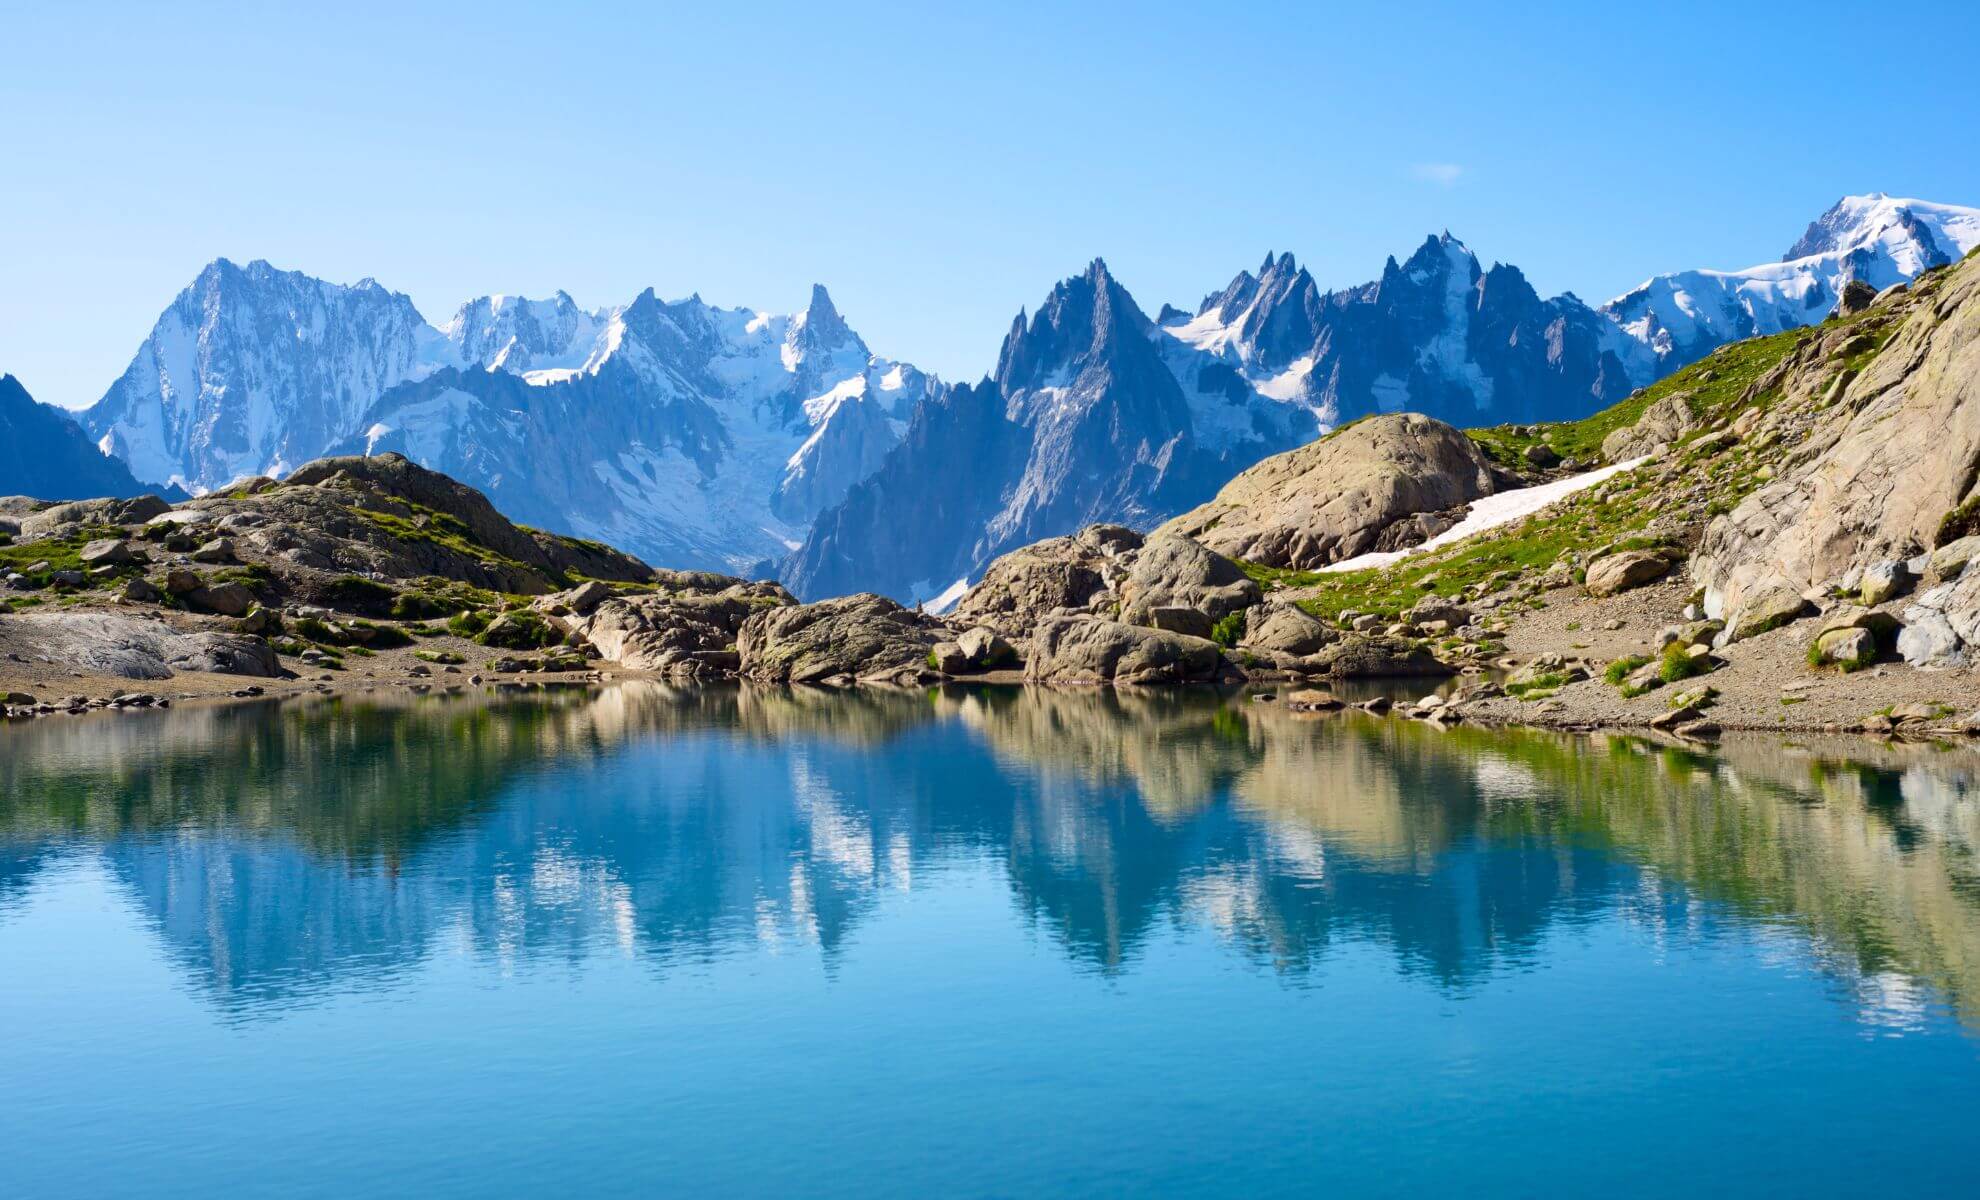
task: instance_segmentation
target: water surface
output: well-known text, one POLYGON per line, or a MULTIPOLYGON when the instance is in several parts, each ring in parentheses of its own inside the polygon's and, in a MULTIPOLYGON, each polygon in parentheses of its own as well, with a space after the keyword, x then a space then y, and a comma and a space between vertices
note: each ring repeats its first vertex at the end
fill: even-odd
POLYGON ((42 721, 0 729, 0 1195, 693 1194, 697 1195, 1482 1194, 1965 1193, 1980 1176, 1980 759, 1963 750, 1754 739, 1706 755, 1635 739, 1455 729, 1352 716, 1304 720, 1237 695, 972 691, 827 693, 628 685, 597 692, 325 700, 42 721))

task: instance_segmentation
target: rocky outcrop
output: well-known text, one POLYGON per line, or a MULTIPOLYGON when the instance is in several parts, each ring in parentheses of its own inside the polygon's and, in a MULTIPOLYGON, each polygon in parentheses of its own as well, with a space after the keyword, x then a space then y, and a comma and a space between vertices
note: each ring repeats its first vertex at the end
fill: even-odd
POLYGON ((1600 597, 1611 596, 1661 579, 1670 569, 1670 561, 1663 555, 1647 551, 1631 550, 1607 555, 1591 562, 1586 569, 1585 587, 1590 595, 1600 597))
POLYGON ((1102 597, 1112 598, 1112 593, 1127 576, 1129 563, 1144 544, 1141 535, 1118 525, 1093 525, 1072 536, 1051 538, 1014 550, 991 563, 982 580, 961 598, 951 615, 958 624, 987 625, 1011 637, 1027 638, 1043 618, 1056 612, 1088 609, 1102 597))
POLYGON ((709 677, 732 672, 741 666, 737 642, 744 623, 752 613, 796 602, 779 584, 755 582, 698 572, 658 572, 660 590, 620 596, 594 582, 541 600, 537 607, 557 626, 589 643, 602 658, 626 670, 709 677))
POLYGON ((1362 633, 1346 635, 1303 660, 1302 667, 1308 674, 1325 674, 1340 678, 1437 677, 1454 674, 1453 669, 1425 650, 1404 639, 1375 634, 1362 633))
POLYGON ((1151 624, 1154 611, 1165 608, 1180 608, 1200 612, 1212 622, 1256 604, 1261 600, 1260 588, 1229 559, 1178 533, 1159 531, 1142 546, 1120 588, 1123 604, 1122 619, 1133 624, 1151 624))
POLYGON ((869 593, 806 604, 766 608, 751 615, 741 626, 737 638, 740 672, 751 679, 777 683, 828 683, 890 680, 933 672, 927 660, 937 644, 950 639, 951 629, 938 619, 905 608, 885 597, 869 593))
POLYGON ((1157 532, 1183 534, 1224 555, 1280 568, 1313 569, 1383 547, 1393 548, 1422 540, 1427 530, 1404 528, 1419 515, 1458 507, 1501 489, 1505 480, 1471 439, 1444 423, 1411 413, 1370 417, 1298 449, 1266 459, 1234 478, 1209 502, 1169 522, 1157 532))
MULTIPOLYGON (((1753 386, 1811 405, 1819 414, 1782 472, 1709 526, 1691 563, 1694 576, 1706 588, 1706 608, 1737 628, 1747 623, 1742 614, 1760 598, 1837 586, 1881 562, 1911 560, 1972 532, 1972 514, 1980 509, 1980 257, 1934 274, 1856 320, 1813 331, 1774 373, 1753 386)), ((1938 613, 1962 643, 1980 633, 1980 596, 1962 587, 1938 596, 1939 606, 1919 604, 1922 613, 1938 613)))
POLYGON ((1698 419, 1691 409, 1691 393, 1680 390, 1663 397, 1648 406, 1634 424, 1610 433, 1602 443, 1603 457, 1611 462, 1621 462, 1651 454, 1674 443, 1684 435, 1697 427, 1698 419))
POLYGON ((273 677, 283 674, 276 655, 265 638, 222 632, 180 632, 158 619, 145 619, 104 612, 34 612, 0 617, 0 641, 17 653, 29 653, 42 660, 91 672, 133 679, 160 680, 185 671, 273 677))
POLYGON ((1206 682, 1219 678, 1228 668, 1215 642, 1116 621, 1084 617, 1057 617, 1045 621, 1036 632, 1026 667, 1026 679, 1044 683, 1137 685, 1206 682))
POLYGON ((1313 616, 1293 604, 1280 601, 1267 601, 1247 612, 1245 632, 1239 642, 1240 648, 1251 652, 1300 658, 1316 653, 1338 639, 1340 635, 1313 616))

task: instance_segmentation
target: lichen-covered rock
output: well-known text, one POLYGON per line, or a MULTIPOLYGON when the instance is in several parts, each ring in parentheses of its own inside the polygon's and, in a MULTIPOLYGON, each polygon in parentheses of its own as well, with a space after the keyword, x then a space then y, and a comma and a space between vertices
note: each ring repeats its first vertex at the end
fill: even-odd
POLYGON ((1587 569, 1584 586, 1591 596, 1606 597, 1656 581, 1668 573, 1671 566, 1669 559, 1655 552, 1640 550, 1627 550, 1605 556, 1590 563, 1587 569))
POLYGON ((1228 668, 1215 642, 1116 621, 1087 617, 1061 617, 1048 620, 1037 630, 1026 666, 1026 679, 1059 684, 1146 684, 1207 682, 1219 678, 1228 668))
POLYGON ((1858 669, 1874 662, 1877 654, 1877 637, 1867 628, 1850 627, 1827 630, 1819 634, 1813 644, 1813 661, 1818 665, 1833 665, 1848 670, 1858 669))
POLYGON ((1754 596, 1734 615, 1722 637, 1728 642, 1744 640, 1786 625, 1813 611, 1810 602, 1799 593, 1784 587, 1776 587, 1754 596))
POLYGON ((792 683, 820 682, 842 676, 862 680, 892 678, 928 670, 928 655, 938 643, 952 639, 950 627, 935 617, 904 608, 888 598, 868 593, 799 605, 764 608, 745 619, 737 636, 740 673, 765 682, 792 683))
MULTIPOLYGON (((1391 528, 1418 515, 1455 508, 1500 490, 1507 481, 1472 440, 1451 426, 1415 413, 1380 415, 1355 423, 1296 450, 1268 458, 1236 476, 1209 502, 1168 522, 1156 532, 1191 536, 1219 554, 1281 568, 1313 569, 1385 546, 1384 535, 1391 528)), ((1403 545, 1422 539, 1422 528, 1412 525, 1403 545)))

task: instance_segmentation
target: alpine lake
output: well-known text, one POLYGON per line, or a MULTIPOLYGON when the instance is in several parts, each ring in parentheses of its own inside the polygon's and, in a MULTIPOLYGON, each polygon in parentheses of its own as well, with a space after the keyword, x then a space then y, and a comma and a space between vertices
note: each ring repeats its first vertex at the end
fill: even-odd
POLYGON ((1980 753, 1852 738, 1729 737, 1713 748, 1642 737, 1436 726, 1355 712, 1306 717, 1235 691, 1121 693, 1010 688, 826 691, 624 683, 591 690, 353 695, 41 720, 0 727, 0 1196, 166 1195, 1086 1196, 1091 1195, 1974 1195, 1980 1174, 1980 753))

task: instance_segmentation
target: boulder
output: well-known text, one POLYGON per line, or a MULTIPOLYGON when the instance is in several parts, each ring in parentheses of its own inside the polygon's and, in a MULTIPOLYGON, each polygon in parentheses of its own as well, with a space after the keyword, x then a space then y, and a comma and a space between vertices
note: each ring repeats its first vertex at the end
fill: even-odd
POLYGON ((1212 622, 1260 602, 1261 590, 1235 563, 1191 538, 1177 534, 1157 532, 1144 543, 1120 588, 1124 603, 1122 620, 1134 624, 1148 624, 1155 608, 1188 608, 1197 610, 1212 622))
POLYGON ((78 552, 78 557, 86 567, 116 567, 134 564, 143 561, 140 552, 127 541, 121 538, 107 538, 94 540, 84 545, 78 552))
POLYGON ((1147 624, 1154 628, 1203 639, 1211 639, 1214 623, 1208 614, 1196 608, 1180 606, 1156 606, 1147 610, 1147 624))
POLYGON ((957 640, 957 645, 972 668, 979 670, 993 670, 1013 668, 1019 665, 1017 651, 1005 638, 987 626, 978 626, 963 633, 957 640))
POLYGON ((1656 581, 1669 572, 1672 563, 1665 556, 1651 551, 1627 550, 1601 557, 1590 563, 1587 569, 1584 586, 1591 596, 1607 597, 1656 581))
POLYGON ((1679 391, 1664 397, 1648 406, 1634 425, 1612 432, 1604 439, 1602 450, 1604 458, 1611 462, 1625 461, 1655 452, 1659 447, 1672 444, 1698 425, 1700 419, 1690 410, 1690 391, 1679 391))
POLYGON ((1281 568, 1312 569, 1380 548, 1392 526, 1403 527, 1388 539, 1397 547, 1422 540, 1424 529, 1416 515, 1454 509, 1502 489, 1509 481, 1470 438, 1447 424, 1418 414, 1398 412, 1355 422, 1301 448, 1265 459, 1229 481, 1211 501, 1164 524, 1156 533, 1192 537, 1219 554, 1281 568))
POLYGON ((164 581, 164 590, 174 595, 182 596, 192 592, 203 586, 203 581, 199 575, 189 569, 181 567, 173 567, 167 571, 164 581))
POLYGON ((627 670, 702 676, 724 670, 745 621, 754 613, 792 603, 788 592, 776 583, 754 583, 731 577, 708 574, 670 576, 666 590, 596 598, 584 586, 552 598, 576 614, 565 621, 568 630, 594 648, 600 657, 627 670))
POLYGON ((1850 315, 1867 310, 1876 302, 1880 294, 1875 287, 1859 279, 1850 279, 1843 285, 1831 315, 1840 316, 1850 315))
POLYGON ((1980 555, 1980 535, 1968 535, 1954 540, 1932 551, 1928 559, 1929 570, 1941 578, 1955 578, 1962 574, 1970 562, 1980 555))
POLYGON ((1450 628, 1459 628, 1471 623, 1472 613, 1463 606, 1436 596, 1424 597, 1403 615, 1406 622, 1420 626, 1437 621, 1445 622, 1450 628))
POLYGON ((1057 610, 1082 610, 1107 597, 1113 584, 1126 576, 1126 562, 1143 544, 1139 535, 1121 526, 1095 525, 1072 536, 1047 539, 1009 552, 992 562, 980 582, 966 592, 950 614, 957 622, 991 627, 1009 636, 1026 637, 1043 618, 1057 610))
POLYGON ((859 681, 927 671, 929 654, 939 642, 949 641, 949 627, 937 618, 904 608, 888 598, 868 593, 805 604, 764 608, 752 614, 742 623, 736 642, 741 673, 766 682, 793 683, 821 682, 841 675, 859 681))
POLYGON ((1560 464, 1561 458, 1553 448, 1543 443, 1536 443, 1527 447, 1522 456, 1529 466, 1543 470, 1552 468, 1560 464))
POLYGON ((1908 564, 1904 560, 1887 559, 1871 563, 1862 570, 1858 586, 1859 598, 1863 605, 1872 607, 1886 602, 1908 591, 1914 580, 1908 564))
POLYGON ((1798 620, 1812 611, 1811 603, 1799 593, 1784 587, 1777 587, 1763 592, 1753 597, 1731 622, 1721 637, 1728 642, 1744 640, 1798 620))
POLYGON ((1256 652, 1303 657, 1316 653, 1340 636, 1318 619, 1292 603, 1269 600, 1247 611, 1245 631, 1239 643, 1242 648, 1256 652))
POLYGON ((245 585, 237 582, 229 582, 208 586, 199 587, 185 594, 186 604, 195 609, 227 616, 243 616, 255 605, 255 596, 245 585))
POLYGON ((1070 684, 1081 683, 1143 684, 1205 682, 1220 678, 1227 666, 1215 642, 1137 625, 1090 617, 1060 617, 1047 620, 1037 631, 1026 667, 1026 679, 1042 682, 1070 684))
POLYGON ((1300 660, 1301 667, 1310 673, 1331 675, 1340 678, 1362 678, 1445 676, 1454 674, 1453 669, 1426 651, 1402 639, 1376 634, 1356 634, 1345 637, 1300 660))
POLYGON ((156 586, 141 576, 134 576, 125 582, 122 594, 125 599, 135 602, 155 602, 162 598, 162 594, 156 586))
POLYGON ((1877 656, 1878 648, 1876 636, 1867 628, 1850 627, 1827 630, 1819 634, 1813 644, 1812 660, 1818 665, 1835 665, 1847 670, 1853 670, 1870 665, 1877 656))
POLYGON ((191 556, 194 561, 209 564, 221 564, 234 562, 236 558, 234 544, 230 539, 223 537, 206 542, 193 551, 191 556))
POLYGON ((937 670, 945 674, 958 675, 972 673, 975 668, 958 642, 944 641, 936 644, 929 653, 929 663, 937 670))
POLYGON ((1961 639, 1944 613, 1914 606, 1906 611, 1904 624, 1897 634, 1895 645, 1898 654, 1911 666, 1938 669, 1962 665, 1965 660, 1961 639))

